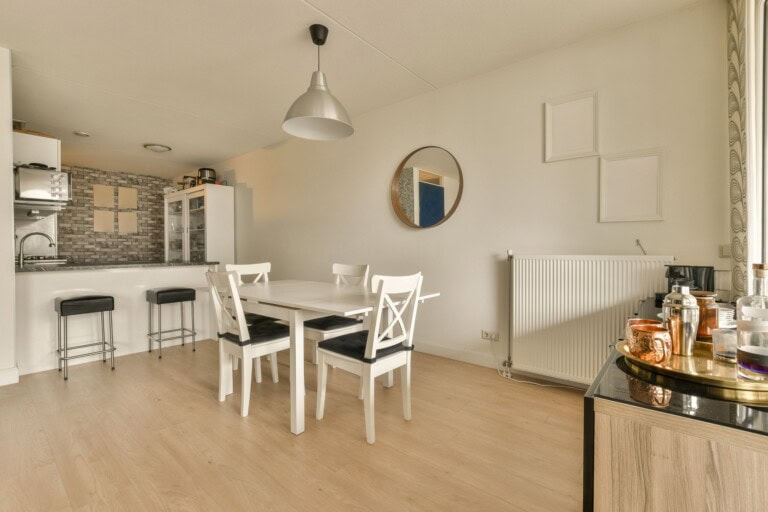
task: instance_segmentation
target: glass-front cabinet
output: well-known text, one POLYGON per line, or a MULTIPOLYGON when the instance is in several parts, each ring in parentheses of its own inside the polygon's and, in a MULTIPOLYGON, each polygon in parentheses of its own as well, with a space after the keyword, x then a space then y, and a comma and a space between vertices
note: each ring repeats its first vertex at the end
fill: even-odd
POLYGON ((165 226, 165 246, 166 262, 201 262, 216 261, 222 263, 234 263, 234 196, 232 187, 206 184, 166 195, 165 200, 166 221, 165 226))
POLYGON ((184 211, 183 207, 184 205, 183 198, 179 198, 166 201, 166 261, 184 261, 185 250, 184 249, 184 211))
POLYGON ((196 262, 202 262, 206 261, 205 211, 205 196, 204 192, 187 195, 188 217, 189 221, 188 225, 189 241, 189 261, 196 262))

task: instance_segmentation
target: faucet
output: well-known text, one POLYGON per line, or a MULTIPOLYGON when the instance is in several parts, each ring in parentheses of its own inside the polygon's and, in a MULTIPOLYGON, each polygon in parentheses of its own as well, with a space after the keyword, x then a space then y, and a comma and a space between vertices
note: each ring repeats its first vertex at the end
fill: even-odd
POLYGON ((34 235, 38 235, 43 236, 49 240, 49 247, 55 247, 56 245, 52 237, 45 233, 41 232, 33 232, 27 234, 20 239, 19 250, 19 268, 23 268, 24 256, 24 245, 26 240, 30 237, 34 235))

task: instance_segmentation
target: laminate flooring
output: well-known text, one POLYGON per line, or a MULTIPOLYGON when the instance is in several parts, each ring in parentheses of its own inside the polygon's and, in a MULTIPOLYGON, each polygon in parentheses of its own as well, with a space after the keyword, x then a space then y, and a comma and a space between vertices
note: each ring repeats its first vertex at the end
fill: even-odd
POLYGON ((581 511, 582 431, 582 393, 575 390, 539 387, 507 381, 489 369, 421 353, 413 354, 413 421, 403 421, 399 377, 393 389, 376 388, 376 445, 366 444, 363 412, 356 377, 337 369, 330 370, 325 419, 315 420, 316 372, 312 364, 306 363, 306 433, 296 437, 289 432, 289 374, 287 352, 280 354, 279 383, 272 383, 267 360, 263 360, 263 383, 252 385, 250 416, 239 416, 239 371, 235 376, 235 392, 223 403, 217 402, 217 345, 211 340, 198 342, 195 354, 189 345, 165 348, 162 361, 155 354, 141 353, 117 358, 115 372, 99 361, 71 367, 67 383, 56 370, 23 376, 19 384, 0 388, 0 511, 116 510, 231 511, 581 511))

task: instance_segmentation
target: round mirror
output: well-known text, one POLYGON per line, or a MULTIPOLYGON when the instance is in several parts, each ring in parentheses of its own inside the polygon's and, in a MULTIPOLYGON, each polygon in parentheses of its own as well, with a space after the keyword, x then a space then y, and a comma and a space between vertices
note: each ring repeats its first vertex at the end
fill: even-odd
POLYGON ((436 146, 427 146, 415 150, 405 157, 397 169, 391 185, 391 201, 396 214, 402 222, 412 227, 421 228, 434 227, 444 222, 456 211, 461 198, 463 187, 463 176, 460 166, 452 154, 444 149, 436 146))

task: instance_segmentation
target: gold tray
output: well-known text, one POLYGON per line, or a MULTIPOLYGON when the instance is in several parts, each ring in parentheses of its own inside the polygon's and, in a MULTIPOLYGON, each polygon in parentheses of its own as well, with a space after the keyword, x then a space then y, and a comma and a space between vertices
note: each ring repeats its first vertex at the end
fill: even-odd
POLYGON ((755 381, 739 376, 736 364, 718 360, 713 358, 712 343, 696 341, 693 356, 688 357, 672 355, 669 360, 662 363, 652 363, 639 359, 629 352, 626 341, 620 341, 616 346, 617 351, 629 362, 627 366, 634 375, 644 380, 648 379, 648 371, 653 373, 657 384, 664 386, 666 377, 690 381, 706 386, 706 393, 711 396, 725 400, 735 401, 756 404, 768 404, 768 381, 755 381))

